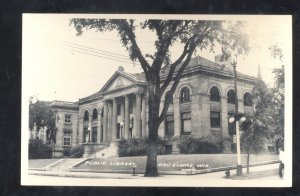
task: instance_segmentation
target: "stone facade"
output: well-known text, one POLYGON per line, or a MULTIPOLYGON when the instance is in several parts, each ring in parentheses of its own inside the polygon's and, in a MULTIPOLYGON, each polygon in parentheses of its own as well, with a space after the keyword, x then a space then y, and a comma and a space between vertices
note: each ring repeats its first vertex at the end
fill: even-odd
MULTIPOLYGON (((147 123, 149 110, 146 90, 147 84, 143 73, 137 74, 132 74, 126 73, 121 66, 107 82, 100 91, 82 99, 75 103, 57 102, 53 102, 52 106, 63 119, 67 115, 71 115, 71 124, 61 119, 57 124, 58 130, 56 149, 68 148, 64 143, 64 133, 71 133, 71 141, 68 147, 88 143, 96 144, 107 143, 123 138, 136 138, 147 137, 148 133, 148 128, 147 123)), ((212 62, 199 56, 192 59, 184 72, 179 84, 173 96, 173 101, 169 108, 166 118, 159 128, 159 136, 165 139, 166 149, 169 152, 177 152, 176 143, 179 138, 183 135, 191 135, 195 137, 203 137, 209 135, 218 135, 223 137, 230 136, 230 127, 228 123, 229 116, 235 113, 234 101, 231 96, 234 88, 232 68, 216 62, 212 62)), ((238 94, 239 112, 243 112, 248 113, 252 111, 251 94, 255 78, 242 74, 238 73, 238 94)), ((166 77, 169 67, 165 66, 162 70, 161 75, 163 81, 166 77)), ((166 94, 164 93, 161 104, 162 105, 166 94)))

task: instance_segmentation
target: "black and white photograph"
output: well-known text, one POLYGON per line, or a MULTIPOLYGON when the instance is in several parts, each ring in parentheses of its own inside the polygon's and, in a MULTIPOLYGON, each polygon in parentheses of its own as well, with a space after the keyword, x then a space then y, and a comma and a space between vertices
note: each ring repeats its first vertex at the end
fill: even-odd
POLYGON ((36 14, 24 13, 22 17, 22 76, 21 185, 30 186, 63 186, 196 187, 292 187, 292 15, 238 15, 104 14, 36 14))

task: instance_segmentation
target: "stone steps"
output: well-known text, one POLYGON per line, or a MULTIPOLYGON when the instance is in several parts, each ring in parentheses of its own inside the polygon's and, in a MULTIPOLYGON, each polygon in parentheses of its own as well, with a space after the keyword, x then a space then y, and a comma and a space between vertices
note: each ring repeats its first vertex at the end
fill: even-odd
POLYGON ((118 155, 118 148, 117 143, 113 142, 111 142, 110 145, 99 150, 95 153, 92 154, 87 157, 88 158, 100 158, 113 157, 117 157, 118 155))
POLYGON ((85 158, 65 158, 67 159, 62 159, 56 163, 57 164, 51 166, 46 169, 48 171, 69 171, 70 168, 74 165, 79 164, 77 163, 81 162, 85 160, 85 158))

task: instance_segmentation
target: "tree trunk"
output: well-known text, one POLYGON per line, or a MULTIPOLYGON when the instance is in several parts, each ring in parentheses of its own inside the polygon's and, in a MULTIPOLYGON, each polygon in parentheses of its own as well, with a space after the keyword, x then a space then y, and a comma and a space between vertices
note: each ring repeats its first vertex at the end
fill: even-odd
POLYGON ((155 177, 159 175, 158 173, 157 164, 157 147, 158 131, 159 125, 158 120, 159 114, 160 98, 155 95, 155 87, 154 82, 150 81, 148 84, 148 88, 149 98, 148 102, 149 104, 149 113, 148 111, 149 117, 148 124, 149 132, 148 141, 147 158, 145 174, 145 177, 155 177))
POLYGON ((249 173, 249 165, 250 157, 250 153, 248 151, 247 156, 247 173, 249 173))
POLYGON ((146 169, 145 173, 145 177, 155 177, 159 175, 158 173, 157 164, 157 139, 154 139, 152 136, 151 140, 149 136, 148 146, 147 155, 146 169))

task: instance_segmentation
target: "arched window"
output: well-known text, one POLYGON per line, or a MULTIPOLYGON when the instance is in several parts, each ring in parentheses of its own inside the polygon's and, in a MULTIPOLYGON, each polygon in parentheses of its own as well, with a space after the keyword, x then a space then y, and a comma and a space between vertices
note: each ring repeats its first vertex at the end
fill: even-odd
POLYGON ((244 94, 244 106, 252 106, 252 95, 251 94, 247 92, 247 93, 244 94))
POLYGON ((234 90, 229 90, 227 94, 227 99, 228 97, 227 101, 228 103, 235 104, 235 94, 234 90))
POLYGON ((211 88, 210 93, 210 101, 220 101, 220 97, 218 88, 214 86, 214 87, 211 88))
POLYGON ((95 107, 93 110, 93 114, 92 118, 95 119, 99 118, 98 117, 98 111, 95 107))
MULTIPOLYGON (((165 95, 165 101, 167 99, 170 93, 170 91, 167 91, 165 95)), ((173 104, 173 96, 171 96, 170 103, 173 104)))
POLYGON ((185 87, 183 87, 180 93, 180 101, 183 102, 189 102, 190 100, 190 93, 189 88, 185 87))
POLYGON ((89 119, 89 112, 86 110, 84 113, 84 121, 88 121, 89 119))

